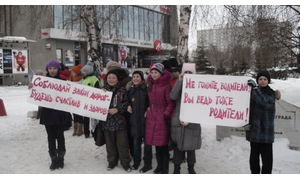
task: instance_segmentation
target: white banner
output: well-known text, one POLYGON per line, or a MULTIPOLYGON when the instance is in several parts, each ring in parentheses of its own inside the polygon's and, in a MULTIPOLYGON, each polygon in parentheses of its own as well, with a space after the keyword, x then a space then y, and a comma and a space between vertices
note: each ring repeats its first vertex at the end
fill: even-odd
POLYGON ((4 50, 0 49, 0 74, 3 74, 4 73, 3 68, 4 68, 3 65, 3 51, 4 50))
POLYGON ((112 92, 106 91, 99 89, 83 85, 68 81, 65 81, 47 77, 34 75, 32 82, 33 86, 27 99, 28 102, 41 106, 69 112, 84 116, 93 118, 105 121, 107 116, 110 103, 112 95, 112 92))
POLYGON ((13 72, 14 74, 23 73, 25 74, 28 73, 28 51, 26 50, 17 50, 13 49, 12 51, 12 55, 13 63, 12 61, 13 67, 13 72))
POLYGON ((186 74, 183 79, 182 94, 180 114, 180 120, 185 122, 198 123, 202 125, 216 125, 236 127, 240 127, 248 124, 249 116, 250 97, 251 87, 247 85, 248 77, 231 76, 213 75, 204 75, 186 74))

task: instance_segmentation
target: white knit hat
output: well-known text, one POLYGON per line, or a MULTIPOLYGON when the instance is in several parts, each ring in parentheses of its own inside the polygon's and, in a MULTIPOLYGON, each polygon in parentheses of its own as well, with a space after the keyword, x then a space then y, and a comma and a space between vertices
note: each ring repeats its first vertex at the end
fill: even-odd
POLYGON ((184 63, 182 67, 182 73, 180 74, 183 74, 187 71, 189 71, 193 73, 194 75, 196 72, 196 64, 194 63, 184 63))

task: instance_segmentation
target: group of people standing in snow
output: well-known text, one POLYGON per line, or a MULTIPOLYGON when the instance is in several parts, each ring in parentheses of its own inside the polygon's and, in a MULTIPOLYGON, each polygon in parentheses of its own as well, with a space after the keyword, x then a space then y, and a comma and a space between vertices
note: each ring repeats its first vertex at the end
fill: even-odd
MULTIPOLYGON (((195 150, 200 149, 201 145, 201 124, 183 122, 179 120, 183 77, 184 74, 196 74, 196 68, 194 63, 185 63, 180 66, 177 62, 175 58, 159 63, 152 64, 149 69, 151 74, 145 79, 143 71, 134 71, 130 78, 128 70, 122 68, 119 63, 111 61, 106 64, 106 71, 102 74, 95 74, 94 65, 90 60, 85 66, 77 65, 71 69, 69 77, 61 74, 67 74, 58 61, 52 60, 46 65, 47 77, 68 80, 97 88, 113 92, 106 121, 96 121, 83 116, 73 114, 74 128, 73 136, 79 136, 84 133, 86 138, 90 137, 90 131, 94 137, 95 130, 99 130, 103 131, 106 147, 108 165, 107 170, 112 170, 117 166, 119 161, 124 170, 128 172, 139 169, 140 173, 145 173, 152 170, 152 146, 155 146, 157 165, 154 171, 157 174, 165 174, 169 173, 170 150, 173 150, 174 175, 180 173, 180 165, 186 160, 188 167, 188 173, 192 174, 196 173, 194 166, 196 162, 196 157, 195 150), (140 168, 143 152, 143 157, 144 165, 140 168), (133 165, 129 164, 133 158, 133 165)), ((260 173, 259 160, 259 156, 262 156, 263 162, 262 173, 271 173, 272 169, 272 144, 274 140, 274 129, 275 97, 281 96, 279 92, 275 92, 269 87, 270 79, 270 75, 266 72, 260 72, 257 77, 258 88, 255 82, 250 80, 248 84, 252 86, 251 98, 250 119, 247 132, 247 138, 251 143, 250 167, 252 173, 260 173)), ((66 152, 64 134, 65 126, 69 113, 63 111, 42 107, 39 112, 40 116, 40 123, 44 124, 47 132, 49 153, 51 160, 50 170, 52 170, 64 167, 64 156, 66 152), (56 140, 59 145, 56 147, 56 140)))

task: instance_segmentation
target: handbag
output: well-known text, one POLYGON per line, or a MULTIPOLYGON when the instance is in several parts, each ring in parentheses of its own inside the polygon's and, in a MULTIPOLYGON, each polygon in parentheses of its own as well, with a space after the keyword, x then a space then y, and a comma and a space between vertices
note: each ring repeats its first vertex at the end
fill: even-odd
POLYGON ((102 122, 98 123, 95 130, 94 139, 95 141, 95 145, 100 146, 102 146, 106 143, 105 140, 104 132, 101 127, 101 124, 100 123, 102 122))

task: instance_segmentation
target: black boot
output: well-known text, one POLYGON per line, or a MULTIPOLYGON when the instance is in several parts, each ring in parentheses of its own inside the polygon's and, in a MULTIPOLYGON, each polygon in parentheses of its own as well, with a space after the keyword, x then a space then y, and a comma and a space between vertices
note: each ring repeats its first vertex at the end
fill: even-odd
POLYGON ((180 174, 180 168, 181 170, 180 165, 174 164, 174 170, 173 174, 180 174))
POLYGON ((57 150, 59 151, 56 153, 58 153, 58 157, 57 168, 64 168, 64 159, 65 151, 61 151, 57 150))
POLYGON ((157 165, 156 169, 154 171, 155 174, 161 174, 163 170, 163 158, 160 153, 156 153, 157 165))
POLYGON ((164 174, 168 174, 169 172, 169 156, 167 153, 166 155, 162 155, 162 172, 160 173, 164 174))
POLYGON ((54 170, 58 167, 57 166, 58 159, 56 151, 49 151, 49 153, 51 160, 50 170, 54 170))
POLYGON ((191 174, 196 174, 195 170, 194 169, 194 164, 188 164, 188 173, 191 174))

